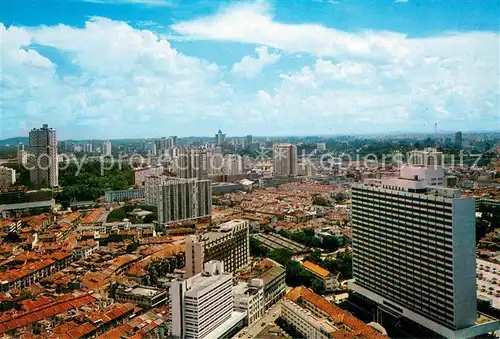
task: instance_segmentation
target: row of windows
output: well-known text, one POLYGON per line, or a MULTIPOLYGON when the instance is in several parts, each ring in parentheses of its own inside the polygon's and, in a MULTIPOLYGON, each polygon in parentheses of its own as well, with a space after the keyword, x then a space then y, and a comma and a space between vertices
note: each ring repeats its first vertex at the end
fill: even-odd
POLYGON ((372 204, 360 201, 356 201, 352 206, 353 213, 366 211, 375 211, 379 213, 382 212, 387 215, 392 216, 413 222, 414 220, 418 220, 420 222, 416 226, 424 225, 439 229, 446 229, 446 227, 449 231, 452 226, 452 217, 445 215, 436 213, 433 211, 422 211, 424 212, 417 211, 407 206, 399 208, 395 208, 387 205, 387 204, 372 204))
POLYGON ((389 233, 385 234, 374 228, 367 231, 366 228, 357 228, 353 230, 353 242, 355 243, 358 238, 361 238, 368 242, 374 242, 382 248, 388 248, 395 253, 400 252, 404 255, 409 254, 412 256, 420 256, 429 257, 439 261, 444 265, 448 264, 451 268, 452 262, 452 254, 451 249, 447 249, 442 246, 437 246, 440 244, 427 241, 415 241, 394 235, 389 233))
POLYGON ((353 186, 352 191, 353 195, 366 193, 374 195, 381 195, 390 198, 394 198, 412 203, 413 204, 427 204, 431 203, 437 205, 448 207, 451 207, 452 205, 450 201, 444 201, 440 199, 433 200, 429 199, 429 196, 416 194, 401 194, 393 193, 370 189, 353 186))
POLYGON ((396 251, 392 251, 377 244, 362 236, 360 236, 355 240, 353 245, 354 251, 354 258, 359 255, 364 255, 374 259, 383 261, 384 258, 388 264, 401 262, 405 267, 410 266, 420 266, 424 271, 435 272, 440 272, 444 275, 446 275, 449 280, 452 281, 452 269, 451 264, 447 265, 433 258, 421 254, 417 256, 413 253, 409 255, 396 251))

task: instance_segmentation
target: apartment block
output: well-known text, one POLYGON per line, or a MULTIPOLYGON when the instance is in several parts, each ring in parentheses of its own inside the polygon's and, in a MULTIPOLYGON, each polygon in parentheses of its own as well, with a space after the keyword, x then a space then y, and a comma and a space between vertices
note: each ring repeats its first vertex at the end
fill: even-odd
POLYGON ((381 180, 369 179, 363 184, 352 186, 353 240, 353 282, 349 284, 350 289, 377 303, 381 310, 407 318, 445 337, 463 337, 481 330, 475 323, 477 314, 476 305, 475 217, 474 199, 461 197, 459 190, 429 186, 425 177, 414 176, 403 168, 399 177, 381 180))
POLYGON ((58 186, 58 169, 57 146, 56 130, 48 127, 45 123, 40 129, 33 128, 29 133, 29 141, 30 155, 28 158, 28 162, 30 173, 30 179, 33 185, 36 189, 43 188, 52 188, 58 186))
POLYGON ((105 202, 109 203, 114 202, 124 202, 125 200, 134 199, 144 199, 145 197, 145 188, 140 188, 136 189, 119 190, 111 191, 106 191, 105 194, 105 202))
POLYGON ((213 260, 218 260, 223 261, 227 272, 233 273, 242 268, 246 267, 250 262, 249 233, 249 224, 247 220, 232 220, 232 221, 221 224, 216 230, 202 234, 187 236, 185 246, 186 268, 186 275, 190 277, 202 271, 204 263, 213 260))
POLYGON ((208 217, 211 215, 212 200, 211 181, 207 180, 187 179, 173 179, 162 182, 160 199, 157 204, 158 210, 158 222, 165 223, 198 219, 208 217))
POLYGON ((133 173, 133 184, 137 186, 144 186, 146 182, 147 177, 154 176, 159 176, 163 174, 164 172, 164 167, 162 166, 149 166, 151 167, 139 168, 134 170, 133 173))

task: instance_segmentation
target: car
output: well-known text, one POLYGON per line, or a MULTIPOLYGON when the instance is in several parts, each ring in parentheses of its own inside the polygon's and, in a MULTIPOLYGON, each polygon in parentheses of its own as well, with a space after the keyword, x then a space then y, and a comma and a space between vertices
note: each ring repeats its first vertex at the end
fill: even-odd
POLYGON ((261 326, 265 326, 266 324, 267 323, 263 322, 262 321, 261 326))

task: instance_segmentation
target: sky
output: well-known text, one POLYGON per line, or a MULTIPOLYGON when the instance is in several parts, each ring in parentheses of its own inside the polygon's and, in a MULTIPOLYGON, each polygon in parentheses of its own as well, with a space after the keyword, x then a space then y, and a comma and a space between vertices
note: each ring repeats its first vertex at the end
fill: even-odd
POLYGON ((0 138, 26 136, 30 129, 45 123, 57 129, 59 139, 149 138, 172 135, 185 136, 211 136, 221 129, 229 136, 256 135, 335 135, 401 132, 433 132, 437 122, 439 131, 500 131, 499 88, 499 2, 494 0, 419 1, 415 0, 264 0, 248 1, 182 0, 2 0, 0 5, 1 77, 0 107, 1 111, 0 138))

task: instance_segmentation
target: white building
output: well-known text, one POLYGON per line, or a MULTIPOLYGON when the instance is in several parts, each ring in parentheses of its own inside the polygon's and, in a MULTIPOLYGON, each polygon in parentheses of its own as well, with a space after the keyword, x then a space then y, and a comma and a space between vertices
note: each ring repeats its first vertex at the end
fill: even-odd
POLYGON ((15 169, 10 168, 2 166, 0 166, 0 187, 10 186, 15 184, 16 180, 16 173, 15 169))
POLYGON ((234 310, 247 313, 247 324, 251 325, 263 316, 265 311, 264 288, 264 281, 261 279, 251 279, 250 282, 241 282, 233 287, 234 301, 234 310))
POLYGON ((145 195, 145 188, 141 188, 137 189, 130 189, 124 190, 106 191, 105 194, 105 202, 109 203, 114 202, 123 202, 127 200, 134 199, 144 199, 145 195))
POLYGON ((24 149, 24 145, 23 143, 19 143, 18 147, 17 156, 17 164, 19 165, 23 165, 23 166, 27 164, 28 154, 28 152, 24 149))
POLYGON ((30 173, 30 180, 36 189, 43 188, 50 188, 58 186, 58 164, 57 145, 56 130, 48 127, 45 123, 41 128, 37 129, 35 128, 30 131, 29 136, 30 155, 28 158, 28 162, 30 173))
POLYGON ((216 339, 227 330, 219 330, 226 327, 229 331, 234 323, 235 325, 244 320, 246 314, 242 312, 233 312, 233 302, 232 275, 224 272, 224 266, 222 262, 216 261, 211 261, 205 264, 203 272, 185 280, 179 281, 172 281, 170 288, 171 331, 174 338, 205 338, 216 339))
POLYGON ((317 143, 316 146, 316 148, 318 152, 322 152, 326 151, 326 143, 317 143))
POLYGON ((179 178, 191 178, 204 179, 207 177, 208 165, 207 156, 207 152, 205 149, 195 148, 182 147, 177 149, 178 153, 176 157, 173 162, 173 170, 179 178))
POLYGON ((112 145, 110 141, 109 140, 104 142, 102 148, 102 152, 104 156, 108 156, 112 154, 112 145))
MULTIPOLYGON (((145 182, 145 202, 147 205, 156 206, 160 208, 159 203, 161 199, 163 183, 168 180, 168 177, 161 175, 159 176, 150 176, 146 177, 145 182)), ((159 209, 157 214, 161 214, 159 209)))
POLYGON ((490 323, 476 327, 476 272, 475 249, 475 208, 474 199, 461 197, 459 190, 429 186, 425 178, 403 168, 400 177, 380 180, 367 179, 364 184, 352 186, 353 244, 353 282, 348 285, 350 289, 379 304, 382 309, 405 317, 445 337, 468 337, 496 326, 490 323))
POLYGON ((412 165, 429 166, 439 166, 443 165, 444 156, 442 152, 438 152, 435 148, 426 148, 423 150, 414 150, 409 153, 408 163, 412 165))
POLYGON ((247 220, 232 220, 232 221, 221 224, 218 229, 202 234, 187 236, 185 245, 186 276, 189 277, 202 271, 204 263, 212 260, 219 260, 223 261, 227 271, 233 273, 242 268, 246 267, 250 262, 249 233, 249 225, 247 220))
POLYGON ((281 177, 295 177, 297 174, 297 149, 295 145, 291 144, 275 144, 273 148, 274 176, 281 177))

